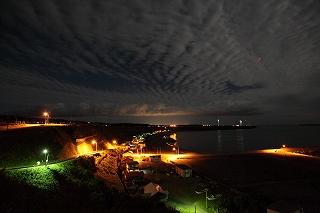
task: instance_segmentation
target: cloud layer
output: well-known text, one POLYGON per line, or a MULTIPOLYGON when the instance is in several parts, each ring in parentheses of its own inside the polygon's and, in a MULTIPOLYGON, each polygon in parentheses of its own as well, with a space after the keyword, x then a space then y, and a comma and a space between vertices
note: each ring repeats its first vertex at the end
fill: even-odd
POLYGON ((104 120, 108 117, 145 116, 155 116, 153 123, 157 123, 157 116, 175 116, 184 117, 183 122, 203 121, 208 122, 217 117, 247 117, 254 122, 284 122, 317 121, 320 117, 319 107, 320 93, 320 3, 316 0, 297 1, 289 0, 280 0, 208 1, 204 0, 194 1, 189 0, 175 1, 92 1, 78 0, 52 1, 30 0, 22 1, 13 0, 3 2, 0 8, 0 69, 1 113, 15 112, 37 114, 37 110, 48 108, 58 116, 97 116, 96 119, 104 120))

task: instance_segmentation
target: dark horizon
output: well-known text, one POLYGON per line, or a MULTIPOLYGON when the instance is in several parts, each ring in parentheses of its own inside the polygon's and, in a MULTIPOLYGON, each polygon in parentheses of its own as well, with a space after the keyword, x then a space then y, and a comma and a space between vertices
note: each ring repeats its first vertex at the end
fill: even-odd
POLYGON ((238 2, 228 0, 221 2, 211 1, 153 1, 149 2, 93 1, 22 1, 3 1, 0 8, 0 88, 1 92, 0 105, 0 114, 18 114, 24 116, 40 116, 43 111, 50 111, 53 117, 102 122, 116 122, 186 124, 190 123, 213 124, 219 119, 228 124, 232 124, 241 119, 251 124, 287 124, 320 123, 320 41, 320 2, 315 0, 305 1, 256 1, 250 0, 238 2))
MULTIPOLYGON (((218 126, 217 120, 212 120, 212 122, 204 123, 176 123, 169 122, 165 123, 156 123, 135 122, 137 121, 128 122, 131 121, 127 119, 122 121, 116 122, 99 121, 94 119, 84 119, 86 118, 81 119, 81 117, 77 117, 77 119, 70 117, 55 117, 50 119, 51 122, 68 122, 93 123, 97 123, 115 125, 119 124, 138 125, 155 125, 153 126, 162 125, 166 125, 168 126, 174 124, 178 126, 191 125, 189 126, 196 125, 203 125, 218 126)), ((30 122, 35 121, 44 122, 43 116, 36 116, 14 115, 6 115, 0 114, 0 123, 3 122, 30 122)), ((320 126, 320 122, 302 123, 279 123, 275 124, 269 123, 271 124, 261 123, 253 123, 246 120, 242 121, 244 126, 257 126, 255 127, 271 126, 320 126)), ((229 126, 239 124, 239 120, 234 120, 230 122, 224 122, 220 118, 220 126, 229 126)))

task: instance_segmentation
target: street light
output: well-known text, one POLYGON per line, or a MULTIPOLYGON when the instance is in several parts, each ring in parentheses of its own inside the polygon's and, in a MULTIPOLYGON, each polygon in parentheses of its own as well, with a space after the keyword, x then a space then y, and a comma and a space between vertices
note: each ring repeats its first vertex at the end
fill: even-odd
POLYGON ((113 145, 114 144, 117 144, 117 140, 112 140, 113 145))
POLYGON ((48 160, 49 153, 47 149, 45 149, 44 148, 43 153, 45 156, 45 163, 47 166, 48 160))
POLYGON ((49 123, 49 118, 50 116, 48 112, 44 112, 43 114, 45 121, 44 122, 45 124, 49 123))
POLYGON ((208 194, 208 189, 206 188, 201 191, 195 191, 195 193, 200 194, 205 193, 206 207, 207 210, 208 208, 208 202, 207 204, 208 199, 207 192, 208 194))
POLYGON ((92 140, 91 144, 92 142, 93 146, 95 143, 96 149, 97 152, 97 144, 96 140, 92 140))

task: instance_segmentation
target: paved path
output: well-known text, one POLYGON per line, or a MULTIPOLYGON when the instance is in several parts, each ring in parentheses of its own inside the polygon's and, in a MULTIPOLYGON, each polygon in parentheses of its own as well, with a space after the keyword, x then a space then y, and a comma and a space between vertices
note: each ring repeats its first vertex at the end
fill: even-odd
POLYGON ((97 169, 96 176, 104 180, 106 184, 109 188, 114 188, 121 192, 125 191, 125 189, 117 173, 118 169, 118 161, 119 157, 118 156, 115 152, 111 151, 112 152, 107 153, 99 159, 97 159, 97 165, 96 163, 97 169))

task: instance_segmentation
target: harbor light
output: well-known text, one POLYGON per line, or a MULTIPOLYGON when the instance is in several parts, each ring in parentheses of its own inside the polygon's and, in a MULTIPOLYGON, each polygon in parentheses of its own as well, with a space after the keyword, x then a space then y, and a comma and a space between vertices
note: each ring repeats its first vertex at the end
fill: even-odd
POLYGON ((45 120, 44 121, 45 124, 48 124, 49 122, 49 118, 50 116, 48 112, 46 110, 44 113, 43 111, 43 116, 45 120))

